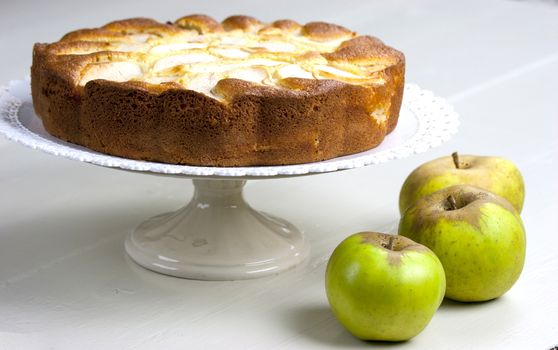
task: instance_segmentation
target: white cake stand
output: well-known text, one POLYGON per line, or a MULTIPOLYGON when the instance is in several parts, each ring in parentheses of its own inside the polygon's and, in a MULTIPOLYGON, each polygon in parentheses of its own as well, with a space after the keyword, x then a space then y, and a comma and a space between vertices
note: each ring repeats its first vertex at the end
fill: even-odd
POLYGON ((162 176, 178 176, 192 179, 195 189, 193 199, 182 208, 176 211, 159 215, 144 222, 128 235, 125 245, 128 255, 141 266, 165 274, 180 277, 207 280, 233 280, 259 277, 277 273, 295 266, 304 260, 309 251, 308 245, 300 231, 287 221, 251 208, 243 198, 242 191, 247 179, 265 179, 316 174, 354 168, 381 163, 415 154, 436 146, 447 140, 457 131, 458 116, 451 106, 444 100, 414 85, 406 85, 403 104, 398 125, 379 147, 357 154, 314 163, 284 166, 240 167, 207 167, 185 166, 126 159, 102 154, 55 138, 48 134, 33 110, 28 80, 11 82, 9 86, 0 88, 0 132, 12 140, 32 148, 62 157, 106 167, 162 176))

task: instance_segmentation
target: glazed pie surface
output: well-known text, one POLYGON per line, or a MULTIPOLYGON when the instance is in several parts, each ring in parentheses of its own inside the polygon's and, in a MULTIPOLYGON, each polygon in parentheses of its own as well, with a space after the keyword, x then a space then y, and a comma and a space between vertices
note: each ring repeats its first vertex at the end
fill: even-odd
POLYGON ((341 26, 320 22, 313 22, 302 25, 286 19, 265 24, 249 16, 232 16, 220 22, 203 15, 189 15, 167 24, 143 18, 116 21, 99 28, 78 30, 67 34, 53 44, 35 44, 32 69, 32 91, 34 106, 48 132, 59 138, 105 153, 129 158, 201 166, 244 166, 306 163, 359 152, 375 147, 396 127, 404 83, 404 56, 375 37, 359 35, 341 26))

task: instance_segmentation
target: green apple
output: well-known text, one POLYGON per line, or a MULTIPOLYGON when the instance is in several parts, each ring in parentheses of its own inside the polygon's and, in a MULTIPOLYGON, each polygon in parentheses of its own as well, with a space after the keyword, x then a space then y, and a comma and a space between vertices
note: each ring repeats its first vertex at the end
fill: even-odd
POLYGON ((434 253, 425 247, 401 236, 372 232, 362 232, 350 236, 340 243, 334 251, 328 263, 326 271, 326 293, 333 312, 342 325, 354 335, 365 340, 402 341, 412 338, 424 329, 441 303, 445 289, 445 275, 442 265, 434 253))
POLYGON ((456 151, 451 157, 444 157, 433 160, 418 167, 406 178, 401 190, 399 200, 399 206, 401 214, 419 198, 449 186, 463 184, 471 185, 485 189, 505 198, 521 213, 524 200, 524 183, 521 173, 511 161, 497 157, 488 157, 467 155, 459 156, 456 151))
POLYGON ((468 302, 489 300, 501 296, 511 288, 519 277, 524 264, 526 245, 524 226, 517 211, 507 200, 483 189, 467 185, 455 185, 421 198, 404 213, 399 223, 399 234, 407 237, 430 248, 438 256, 444 267, 447 282, 446 297, 454 300, 468 302))

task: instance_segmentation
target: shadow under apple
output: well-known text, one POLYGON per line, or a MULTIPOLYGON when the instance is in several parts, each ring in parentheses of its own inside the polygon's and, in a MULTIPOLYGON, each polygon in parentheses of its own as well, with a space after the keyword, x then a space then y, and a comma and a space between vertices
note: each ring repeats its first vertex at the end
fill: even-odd
POLYGON ((305 337, 315 342, 331 346, 345 349, 350 348, 361 348, 364 346, 369 346, 376 349, 387 348, 396 348, 408 345, 409 341, 402 342, 363 341, 355 337, 340 324, 335 317, 328 304, 313 304, 295 308, 286 309, 280 314, 286 327, 289 327, 293 333, 297 334, 301 337, 305 337))
POLYGON ((440 309, 461 310, 466 310, 477 309, 485 307, 492 304, 496 304, 501 302, 500 298, 493 299, 485 301, 473 302, 463 302, 452 300, 444 297, 442 304, 440 305, 440 309))

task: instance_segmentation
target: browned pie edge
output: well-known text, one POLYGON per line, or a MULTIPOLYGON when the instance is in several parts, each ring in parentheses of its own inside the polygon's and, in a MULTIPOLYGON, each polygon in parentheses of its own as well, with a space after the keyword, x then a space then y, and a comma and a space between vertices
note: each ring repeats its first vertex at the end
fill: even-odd
POLYGON ((236 29, 251 30, 262 24, 257 19, 246 16, 231 16, 220 23, 205 15, 192 15, 181 18, 174 23, 163 24, 151 19, 137 18, 112 22, 100 28, 80 30, 66 34, 60 41, 50 44, 34 44, 31 74, 33 104, 47 131, 58 138, 104 153, 134 159, 202 166, 235 166, 280 165, 313 162, 364 151, 377 146, 396 127, 403 94, 405 63, 404 55, 371 36, 357 36, 344 27, 316 21, 302 26, 291 20, 276 21, 258 30, 298 31, 317 40, 327 40, 340 35, 354 35, 334 52, 322 55, 329 60, 367 63, 380 60, 390 62, 390 66, 377 73, 387 82, 381 86, 359 86, 332 80, 289 78, 280 81, 281 87, 264 86, 237 79, 222 79, 214 89, 225 98, 220 101, 173 83, 153 84, 132 81, 120 83, 104 80, 92 80, 83 87, 78 85, 82 68, 102 55, 116 59, 125 53, 107 52, 78 55, 72 54, 72 49, 89 47, 103 51, 109 44, 99 41, 99 37, 120 36, 130 32, 171 33, 185 28, 204 33, 236 29), (371 111, 383 107, 389 110, 387 123, 383 126, 370 116, 371 111))

